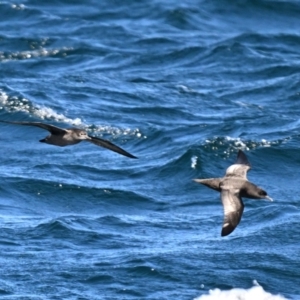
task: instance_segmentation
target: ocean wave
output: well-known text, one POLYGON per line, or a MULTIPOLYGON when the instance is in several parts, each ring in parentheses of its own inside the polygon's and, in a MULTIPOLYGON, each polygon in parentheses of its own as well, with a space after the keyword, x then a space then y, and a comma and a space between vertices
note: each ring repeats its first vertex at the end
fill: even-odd
MULTIPOLYGON (((178 173, 178 166, 188 166, 192 169, 197 169, 202 167, 202 162, 203 158, 207 153, 222 157, 224 159, 228 159, 239 150, 248 151, 260 148, 268 148, 277 146, 288 141, 291 137, 275 140, 269 140, 265 139, 255 140, 245 139, 238 137, 233 137, 227 136, 223 137, 215 136, 216 137, 206 139, 199 145, 193 145, 188 148, 185 145, 181 150, 177 149, 177 155, 165 162, 163 166, 159 166, 149 167, 148 170, 159 172, 159 176, 164 176, 169 177, 169 173, 174 174, 172 178, 167 180, 178 180, 177 176, 183 176, 178 173)), ((188 171, 188 168, 182 168, 181 173, 184 170, 188 171)))
POLYGON ((259 300, 286 300, 288 299, 280 295, 274 295, 265 291, 261 286, 257 285, 249 289, 245 289, 235 288, 227 291, 218 289, 210 290, 208 295, 203 295, 199 297, 194 299, 195 300, 254 300, 252 299, 259 300))
MULTIPOLYGON (((73 176, 72 173, 67 173, 64 179, 57 180, 58 176, 55 171, 46 171, 43 173, 39 171, 25 176, 23 170, 18 170, 19 174, 9 175, 12 171, 8 169, 5 181, 17 182, 17 188, 11 191, 12 197, 17 195, 19 199, 27 199, 27 204, 30 203, 29 207, 34 207, 38 204, 40 208, 39 212, 45 209, 53 213, 71 212, 78 213, 85 213, 93 215, 111 211, 119 212, 129 208, 131 212, 137 212, 141 210, 157 210, 163 208, 165 203, 158 199, 153 198, 147 194, 147 191, 133 191, 127 190, 128 181, 118 181, 119 187, 116 189, 116 182, 112 180, 105 182, 98 179, 99 183, 90 179, 68 179, 73 176)), ((18 207, 25 207, 24 212, 33 214, 34 209, 32 208, 32 212, 28 210, 23 200, 19 204, 13 204, 18 207)), ((11 213, 14 208, 6 208, 11 213)), ((13 210, 18 213, 18 209, 13 210)))
POLYGON ((4 109, 8 112, 22 112, 28 115, 36 117, 42 120, 53 120, 58 122, 62 122, 78 126, 82 124, 82 120, 79 118, 72 119, 67 117, 63 114, 57 113, 51 108, 34 104, 29 100, 21 96, 10 96, 6 93, 0 89, 0 105, 1 105, 0 109, 4 109))
POLYGON ((239 137, 233 137, 227 136, 225 137, 215 137, 205 140, 203 147, 208 150, 215 152, 219 152, 215 154, 217 155, 221 152, 224 157, 229 157, 231 153, 235 152, 240 149, 247 151, 258 148, 263 147, 270 147, 280 145, 290 139, 288 138, 281 139, 275 140, 271 140, 263 139, 255 141, 256 140, 249 140, 243 139, 239 137))
POLYGON ((39 119, 43 121, 48 120, 69 124, 73 126, 77 126, 88 131, 102 135, 107 134, 114 136, 115 138, 119 136, 126 137, 146 138, 146 136, 141 132, 139 128, 119 128, 114 126, 110 126, 92 125, 86 123, 80 118, 70 118, 61 113, 56 112, 56 111, 49 107, 35 104, 31 101, 21 96, 11 96, 2 90, 0 90, 0 110, 3 109, 10 113, 21 112, 39 119))

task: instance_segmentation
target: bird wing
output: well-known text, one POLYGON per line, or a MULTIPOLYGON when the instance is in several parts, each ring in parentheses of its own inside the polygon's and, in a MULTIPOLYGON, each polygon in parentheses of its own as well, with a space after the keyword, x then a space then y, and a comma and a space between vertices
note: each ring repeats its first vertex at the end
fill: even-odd
POLYGON ((244 179, 247 180, 247 172, 250 168, 249 166, 238 164, 234 164, 227 168, 226 172, 225 177, 239 177, 244 179))
POLYGON ((251 168, 251 166, 245 154, 240 150, 239 150, 236 161, 233 165, 229 166, 226 171, 225 177, 239 177, 247 180, 247 173, 251 168))
POLYGON ((15 124, 31 126, 34 126, 42 128, 48 131, 52 134, 63 134, 67 132, 67 130, 52 125, 39 122, 35 122, 19 121, 6 121, 0 120, 0 122, 4 123, 15 124))
POLYGON ((221 236, 224 236, 228 235, 232 232, 233 232, 236 227, 239 223, 241 219, 243 213, 244 207, 243 201, 239 195, 239 189, 224 189, 221 193, 221 198, 224 210, 224 219, 222 229, 221 236))
POLYGON ((103 147, 120 154, 126 156, 130 158, 137 158, 123 149, 110 142, 110 141, 95 137, 92 136, 88 136, 92 139, 88 139, 85 141, 88 141, 98 146, 99 146, 103 147))

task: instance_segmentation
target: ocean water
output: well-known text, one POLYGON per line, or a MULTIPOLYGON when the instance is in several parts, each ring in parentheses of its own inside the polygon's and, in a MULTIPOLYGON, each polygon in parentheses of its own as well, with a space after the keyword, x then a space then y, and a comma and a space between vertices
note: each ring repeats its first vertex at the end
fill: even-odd
POLYGON ((0 120, 46 122, 57 126, 85 128, 92 135, 108 139, 139 158, 134 160, 88 143, 62 148, 37 142, 48 134, 40 128, 1 123, 0 188, 0 299, 108 299, 191 300, 234 299, 253 300, 300 299, 300 178, 300 51, 300 2, 291 0, 238 0, 132 1, 60 0, 52 1, 0 1, 0 120), (222 176, 228 166, 234 162, 239 149, 244 150, 252 166, 247 178, 266 190, 275 202, 245 199, 245 210, 240 224, 232 234, 223 239, 220 235, 223 218, 223 210, 218 193, 196 183, 191 179, 222 176))

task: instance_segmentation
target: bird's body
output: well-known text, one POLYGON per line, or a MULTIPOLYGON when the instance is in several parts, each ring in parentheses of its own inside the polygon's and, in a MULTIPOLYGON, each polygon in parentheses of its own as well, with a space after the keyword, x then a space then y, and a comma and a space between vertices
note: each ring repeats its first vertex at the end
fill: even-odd
POLYGON ((243 214, 244 206, 242 199, 242 197, 254 199, 265 199, 272 200, 265 191, 248 181, 247 176, 247 171, 251 168, 246 156, 241 150, 239 150, 236 163, 228 167, 225 176, 222 178, 196 179, 193 180, 221 193, 221 198, 224 209, 224 220, 221 235, 225 236, 231 233, 239 223, 243 214))
POLYGON ((110 141, 88 135, 86 131, 81 129, 75 128, 70 128, 66 129, 58 127, 53 125, 47 124, 40 122, 4 121, 0 120, 3 123, 16 124, 28 126, 33 126, 41 128, 46 130, 50 132, 50 135, 39 141, 48 144, 62 147, 77 144, 83 141, 87 141, 99 146, 103 147, 120 154, 132 158, 137 158, 120 147, 119 147, 110 142, 110 141))
POLYGON ((75 128, 68 128, 70 129, 65 129, 64 132, 53 134, 48 135, 47 137, 41 140, 40 141, 40 142, 44 142, 48 144, 64 147, 65 146, 74 145, 80 143, 83 139, 80 138, 80 133, 82 132, 83 137, 85 132, 85 131, 75 128))

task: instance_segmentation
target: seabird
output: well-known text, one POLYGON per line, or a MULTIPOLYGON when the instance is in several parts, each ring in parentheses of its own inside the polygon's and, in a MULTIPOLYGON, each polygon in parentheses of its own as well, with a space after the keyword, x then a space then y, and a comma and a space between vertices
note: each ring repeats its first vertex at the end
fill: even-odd
POLYGON ((193 180, 221 193, 221 199, 224 210, 224 218, 221 236, 229 235, 236 228, 240 221, 243 213, 244 207, 242 197, 254 199, 267 199, 270 201, 274 201, 267 194, 267 192, 247 180, 247 171, 251 169, 250 164, 245 154, 240 149, 235 163, 227 168, 225 176, 222 178, 196 179, 193 180))
POLYGON ((15 121, 6 121, 0 120, 0 122, 12 124, 16 124, 30 126, 34 126, 39 127, 46 130, 50 132, 50 135, 45 138, 40 140, 40 142, 63 147, 65 146, 77 144, 83 141, 87 141, 99 146, 103 147, 120 154, 126 156, 130 158, 138 158, 119 147, 107 140, 91 136, 88 135, 86 131, 81 129, 75 128, 68 128, 66 129, 47 124, 40 122, 15 121))

